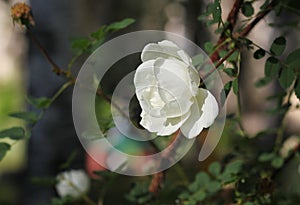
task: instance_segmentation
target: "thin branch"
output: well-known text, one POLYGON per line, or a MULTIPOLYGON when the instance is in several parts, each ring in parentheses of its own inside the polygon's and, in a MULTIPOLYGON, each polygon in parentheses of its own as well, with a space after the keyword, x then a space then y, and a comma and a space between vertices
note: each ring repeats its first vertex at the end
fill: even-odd
POLYGON ((240 32, 240 36, 243 37, 247 36, 251 31, 260 21, 261 20, 278 4, 279 0, 275 0, 273 1, 267 6, 265 10, 257 14, 256 18, 249 24, 240 32))
MULTIPOLYGON (((236 24, 238 18, 238 14, 240 9, 243 2, 243 0, 236 0, 229 14, 228 15, 227 20, 228 24, 224 29, 220 36, 219 41, 218 39, 217 45, 221 45, 227 39, 227 35, 226 32, 230 31, 231 34, 236 24)), ((224 46, 221 46, 212 54, 210 58, 211 58, 212 62, 216 62, 220 57, 219 55, 219 51, 223 49, 226 45, 222 45, 224 46)))

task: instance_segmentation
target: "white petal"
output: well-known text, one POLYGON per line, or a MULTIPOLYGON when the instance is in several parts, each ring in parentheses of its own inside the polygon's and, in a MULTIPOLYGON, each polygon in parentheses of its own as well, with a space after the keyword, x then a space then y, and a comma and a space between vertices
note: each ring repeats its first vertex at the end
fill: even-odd
POLYGON ((144 62, 149 60, 153 60, 160 57, 163 58, 175 58, 180 60, 181 61, 182 61, 188 65, 192 65, 192 61, 190 57, 185 51, 181 49, 174 43, 170 41, 166 40, 156 43, 151 43, 146 45, 143 50, 141 56, 142 61, 144 62))
POLYGON ((165 136, 169 135, 177 131, 188 118, 190 114, 190 112, 189 112, 186 114, 177 118, 171 118, 167 119, 166 117, 154 117, 150 115, 143 111, 142 111, 141 115, 142 119, 140 123, 140 124, 150 132, 156 133, 158 134, 156 135, 165 136))
POLYGON ((199 91, 197 97, 196 96, 197 103, 193 104, 191 108, 191 115, 183 125, 181 128, 182 133, 188 138, 193 138, 200 134, 200 132, 204 129, 202 128, 207 128, 212 125, 214 121, 218 114, 219 110, 217 102, 213 95, 207 90, 203 89, 199 89, 199 91))
POLYGON ((144 89, 142 88, 148 87, 152 85, 155 85, 157 80, 156 79, 154 73, 154 66, 155 60, 152 60, 145 62, 140 65, 139 66, 136 70, 134 77, 134 85, 137 90, 144 89))
POLYGON ((159 92, 162 99, 165 101, 166 105, 165 109, 167 117, 177 117, 187 113, 191 106, 193 101, 188 100, 193 98, 192 82, 188 72, 188 66, 180 61, 175 59, 164 59, 158 58, 154 64, 155 68, 154 69, 157 81, 158 81, 159 92))

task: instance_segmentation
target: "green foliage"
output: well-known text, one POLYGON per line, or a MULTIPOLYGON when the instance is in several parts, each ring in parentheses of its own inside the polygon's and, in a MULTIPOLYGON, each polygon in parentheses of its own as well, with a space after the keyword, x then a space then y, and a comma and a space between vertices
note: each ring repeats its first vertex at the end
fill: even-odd
POLYGON ((279 82, 281 86, 283 89, 287 89, 291 86, 294 81, 295 77, 294 71, 288 67, 283 67, 281 70, 279 78, 279 82))
POLYGON ((264 57, 266 52, 264 51, 266 50, 259 48, 261 49, 256 50, 253 55, 254 58, 256 59, 260 59, 264 57))
POLYGON ((280 72, 281 65, 279 60, 277 58, 273 57, 269 57, 266 61, 265 66, 265 76, 268 77, 278 77, 280 72))
POLYGON ((295 50, 288 55, 285 62, 286 64, 289 68, 294 70, 294 71, 297 75, 298 77, 300 74, 300 57, 299 59, 300 53, 300 49, 297 49, 295 50))
POLYGON ((31 124, 35 124, 39 119, 39 117, 37 113, 33 112, 13 112, 15 113, 10 113, 9 116, 20 119, 24 120, 29 123, 31 124))
POLYGON ((0 142, 0 161, 5 157, 6 153, 10 150, 11 146, 9 144, 2 142, 0 142))
POLYGON ((243 14, 247 17, 249 17, 253 15, 254 13, 254 9, 252 5, 252 2, 245 2, 242 6, 241 10, 243 14))
POLYGON ((3 138, 9 138, 13 140, 17 140, 24 139, 25 135, 25 132, 23 128, 19 127, 15 127, 7 129, 6 129, 2 131, 0 131, 0 139, 3 138))
POLYGON ((45 109, 49 107, 51 103, 51 99, 44 97, 36 98, 28 96, 27 99, 28 103, 34 107, 38 109, 45 109))
POLYGON ((100 46, 104 41, 107 35, 116 32, 125 28, 129 26, 135 22, 135 20, 130 18, 128 18, 121 21, 112 23, 113 24, 108 25, 104 25, 100 27, 97 31, 93 32, 90 36, 90 38, 79 38, 75 40, 72 41, 72 46, 73 50, 80 54, 87 52, 87 53, 91 52, 96 48, 100 46))
POLYGON ((149 203, 153 196, 152 195, 148 190, 149 184, 148 182, 142 181, 144 182, 139 182, 135 184, 133 188, 132 188, 128 194, 126 194, 126 199, 130 202, 138 204, 144 204, 149 203))
POLYGON ((281 37, 276 38, 273 42, 271 46, 270 51, 272 54, 277 56, 282 55, 286 47, 286 40, 285 38, 281 36, 281 37))
MULTIPOLYGON (((207 7, 206 12, 205 12, 197 18, 199 19, 197 20, 204 21, 205 21, 207 26, 210 26, 214 24, 218 24, 219 27, 222 23, 222 9, 220 4, 220 0, 214 0, 214 1, 208 4, 207 7)), ((221 30, 217 29, 216 32, 219 32, 223 30, 221 27, 221 30)))

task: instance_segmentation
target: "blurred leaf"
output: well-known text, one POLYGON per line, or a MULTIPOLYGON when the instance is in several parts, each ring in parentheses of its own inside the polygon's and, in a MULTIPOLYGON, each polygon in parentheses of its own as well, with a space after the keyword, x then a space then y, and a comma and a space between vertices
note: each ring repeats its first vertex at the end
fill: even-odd
POLYGON ((229 82, 225 84, 224 89, 224 90, 226 97, 227 97, 231 89, 232 85, 232 81, 229 81, 229 82))
POLYGON ((266 61, 265 66, 265 76, 268 77, 278 77, 278 76, 280 72, 280 67, 281 67, 280 63, 278 59, 273 57, 269 57, 266 61))
POLYGON ((271 164, 274 168, 279 169, 277 168, 283 167, 281 166, 285 163, 284 162, 283 158, 279 157, 275 157, 272 161, 271 164))
POLYGON ((198 190, 194 195, 193 193, 192 199, 196 200, 198 202, 203 201, 206 197, 207 195, 205 191, 203 190, 198 190))
POLYGON ((29 104, 30 104, 34 107, 39 109, 43 108, 47 108, 49 107, 51 103, 51 99, 43 97, 39 98, 36 98, 28 96, 27 99, 29 104))
POLYGON ((224 171, 220 176, 220 178, 224 184, 227 184, 236 181, 238 178, 237 174, 241 171, 243 163, 241 160, 237 160, 235 161, 230 163, 225 166, 225 170, 224 171))
POLYGON ((126 199, 131 202, 139 204, 146 204, 151 200, 152 196, 152 195, 148 190, 149 184, 150 183, 142 181, 144 182, 139 182, 134 185, 134 186, 126 196, 126 199))
POLYGON ((256 88, 257 87, 262 87, 268 84, 272 81, 272 78, 270 77, 265 77, 260 79, 255 83, 256 88))
POLYGON ((266 0, 262 6, 259 8, 262 10, 266 9, 270 2, 270 0, 266 0))
POLYGON ((234 69, 235 68, 226 68, 221 70, 223 71, 230 77, 235 77, 236 73, 234 69))
POLYGON ((30 182, 34 184, 35 185, 43 186, 47 186, 51 187, 56 185, 57 181, 58 180, 54 177, 32 177, 30 180, 30 182))
POLYGON ((10 113, 9 116, 20 119, 27 121, 29 123, 33 123, 33 124, 37 122, 39 118, 37 113, 33 112, 17 112, 13 113, 10 113))
POLYGON ((288 55, 285 62, 290 68, 294 70, 297 75, 300 75, 300 49, 296 49, 298 50, 295 50, 288 55))
POLYGON ((210 173, 214 176, 218 176, 220 174, 221 170, 221 164, 218 162, 213 162, 213 164, 212 162, 208 168, 209 173, 210 173))
POLYGON ((287 67, 284 67, 281 71, 279 78, 279 82, 282 88, 285 89, 289 88, 293 82, 295 78, 295 76, 294 72, 291 68, 287 67))
POLYGON ((276 38, 273 42, 271 46, 270 51, 271 53, 277 56, 282 55, 282 54, 284 51, 286 47, 286 40, 285 38, 281 36, 281 37, 276 38))
POLYGON ((113 32, 123 29, 127 27, 135 22, 135 19, 129 18, 127 18, 123 20, 118 22, 113 23, 106 27, 105 31, 108 32, 113 32))
POLYGON ((233 91, 237 96, 239 87, 238 82, 238 78, 235 78, 232 84, 233 90, 233 91))
POLYGON ((6 153, 10 150, 11 146, 9 144, 2 142, 0 142, 0 161, 5 157, 6 153))
POLYGON ((219 191, 220 189, 221 191, 221 183, 218 181, 214 181, 210 182, 207 186, 207 191, 213 194, 219 191))
POLYGON ((224 86, 224 87, 222 91, 220 94, 221 101, 222 105, 224 104, 230 91, 232 87, 232 81, 227 82, 224 86))
POLYGON ((260 48, 261 49, 256 50, 253 55, 254 58, 256 59, 260 59, 264 57, 266 52, 264 51, 266 50, 264 50, 260 48))
POLYGON ((213 53, 214 49, 214 46, 212 42, 206 42, 204 45, 204 47, 205 51, 209 54, 213 53))
POLYGON ((72 44, 71 46, 73 50, 87 50, 90 45, 90 40, 86 38, 78 38, 80 39, 72 40, 72 44))
POLYGON ((102 39, 104 39, 104 38, 106 34, 105 30, 106 26, 105 24, 104 26, 102 26, 96 31, 91 34, 91 37, 97 39, 98 41, 102 39))
POLYGON ((25 136, 25 132, 23 128, 21 127, 12 127, 14 128, 5 129, 7 130, 0 131, 0 138, 5 138, 7 137, 14 140, 19 140, 24 138, 25 136))
POLYGON ((195 56, 192 58, 192 64, 196 67, 203 64, 205 60, 205 56, 204 58, 203 54, 199 54, 195 56))
POLYGON ((251 2, 245 2, 242 6, 241 10, 243 14, 247 17, 249 17, 253 15, 254 13, 254 9, 251 2))
POLYGON ((272 153, 263 153, 259 156, 258 161, 263 162, 270 161, 274 159, 276 157, 274 153, 270 152, 272 153))
POLYGON ((241 160, 237 160, 228 164, 227 165, 225 168, 224 172, 233 173, 231 174, 236 174, 241 170, 243 163, 243 161, 241 160))
POLYGON ((300 100, 300 79, 299 77, 295 83, 294 89, 295 93, 299 100, 300 100))

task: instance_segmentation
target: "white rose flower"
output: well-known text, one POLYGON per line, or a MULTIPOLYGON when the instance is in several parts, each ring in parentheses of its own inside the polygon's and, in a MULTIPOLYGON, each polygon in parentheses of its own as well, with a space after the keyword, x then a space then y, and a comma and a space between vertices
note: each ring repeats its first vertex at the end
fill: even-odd
POLYGON ((88 191, 90 186, 90 180, 88 176, 85 172, 84 170, 71 170, 64 172, 60 173, 57 177, 58 182, 56 185, 56 190, 60 197, 64 197, 68 195, 72 197, 77 198, 88 191))
POLYGON ((157 43, 151 43, 145 46, 142 52, 141 57, 143 63, 136 69, 134 80, 136 95, 142 109, 141 115, 142 119, 140 123, 147 130, 161 136, 170 135, 180 128, 182 133, 188 138, 196 137, 203 129, 212 125, 218 114, 219 110, 217 102, 213 95, 207 90, 199 88, 200 83, 200 79, 197 71, 193 65, 190 57, 181 49, 177 45, 170 41, 165 40, 157 43))

